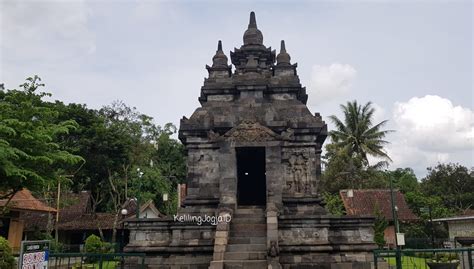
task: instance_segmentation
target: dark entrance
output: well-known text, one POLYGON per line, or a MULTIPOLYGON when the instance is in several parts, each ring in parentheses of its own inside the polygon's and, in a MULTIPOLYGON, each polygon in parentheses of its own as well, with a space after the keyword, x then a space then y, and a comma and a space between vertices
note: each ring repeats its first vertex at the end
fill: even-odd
POLYGON ((238 183, 237 186, 237 197, 239 205, 266 205, 266 187, 265 164, 265 148, 261 147, 248 147, 246 148, 236 148, 237 160, 238 183))

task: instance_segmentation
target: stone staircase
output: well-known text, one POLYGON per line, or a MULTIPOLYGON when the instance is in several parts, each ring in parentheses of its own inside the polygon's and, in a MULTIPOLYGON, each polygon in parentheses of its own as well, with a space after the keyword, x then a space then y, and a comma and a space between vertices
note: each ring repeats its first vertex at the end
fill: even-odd
POLYGON ((267 262, 266 258, 267 254, 266 237, 266 222, 265 211, 263 207, 251 206, 240 206, 235 212, 230 227, 227 247, 224 256, 224 269, 258 269, 267 268, 267 262))

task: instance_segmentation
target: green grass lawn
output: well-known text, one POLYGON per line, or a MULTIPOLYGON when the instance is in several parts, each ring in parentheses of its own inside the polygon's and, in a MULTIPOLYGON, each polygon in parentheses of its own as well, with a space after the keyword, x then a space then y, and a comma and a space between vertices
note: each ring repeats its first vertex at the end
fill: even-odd
MULTIPOLYGON (((102 269, 116 269, 119 262, 115 261, 106 261, 108 262, 103 262, 102 267, 102 269)), ((99 267, 99 265, 97 264, 93 265, 96 266, 93 268, 98 269, 99 267)))
MULTIPOLYGON (((407 256, 403 256, 402 259, 402 269, 424 269, 429 267, 427 266, 424 258, 415 257, 407 256)), ((390 257, 392 258, 385 258, 385 259, 391 266, 395 266, 396 264, 395 257, 390 257)))
MULTIPOLYGON (((119 262, 115 261, 104 261, 102 264, 102 269, 116 269, 119 262)), ((90 269, 88 268, 95 269, 99 269, 99 264, 97 263, 93 264, 83 264, 82 267, 80 265, 76 267, 74 266, 73 265, 73 269, 90 269)))

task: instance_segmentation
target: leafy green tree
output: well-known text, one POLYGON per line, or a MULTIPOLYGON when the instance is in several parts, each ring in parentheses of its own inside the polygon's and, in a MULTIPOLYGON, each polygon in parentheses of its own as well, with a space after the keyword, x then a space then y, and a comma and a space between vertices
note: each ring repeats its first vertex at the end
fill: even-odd
POLYGON ((430 196, 435 196, 440 197, 445 205, 450 208, 454 208, 458 210, 462 210, 474 207, 474 168, 470 169, 464 166, 457 164, 449 163, 447 164, 438 164, 437 166, 428 168, 428 174, 422 181, 421 185, 424 193, 430 196))
POLYGON ((85 105, 71 104, 66 105, 60 102, 55 103, 56 108, 64 119, 74 119, 78 124, 77 129, 71 131, 70 135, 62 139, 60 146, 65 149, 76 154, 83 156, 86 161, 79 171, 75 175, 70 186, 73 191, 90 190, 92 194, 93 204, 93 211, 101 211, 114 212, 116 216, 116 225, 119 219, 121 207, 126 200, 135 198, 139 196, 142 202, 152 199, 163 213, 173 213, 176 209, 176 184, 183 181, 186 173, 184 146, 170 136, 176 132, 176 127, 169 123, 162 127, 154 123, 152 118, 139 112, 134 108, 128 106, 122 102, 118 101, 99 110, 88 109, 85 105), (170 201, 162 202, 163 193, 168 193, 170 201), (141 169, 143 177, 138 181, 137 168, 141 169))
POLYGON ((9 242, 4 238, 0 236, 0 269, 8 269, 15 268, 15 261, 14 256, 13 256, 11 247, 9 246, 9 242))
POLYGON ((386 188, 389 184, 388 178, 382 170, 381 172, 378 166, 365 166, 360 158, 356 156, 350 157, 343 149, 339 149, 333 144, 329 144, 326 146, 325 167, 322 177, 321 184, 321 190, 332 193, 336 193, 342 189, 378 188, 386 188))
POLYGON ((384 247, 386 243, 384 235, 385 235, 385 230, 388 226, 388 222, 383 215, 380 209, 375 211, 374 232, 374 241, 380 249, 384 247))
MULTIPOLYGON (((428 239, 432 232, 432 227, 430 221, 429 209, 431 211, 431 215, 433 219, 453 216, 455 213, 455 209, 446 207, 441 197, 437 196, 428 195, 421 191, 421 188, 404 193, 406 201, 413 213, 419 217, 423 221, 416 223, 404 224, 401 229, 407 234, 407 238, 423 238, 428 239)), ((447 238, 447 232, 444 226, 434 224, 434 233, 436 238, 447 238)))
POLYGON ((130 178, 131 178, 130 186, 131 192, 130 194, 134 197, 139 197, 142 204, 149 200, 153 200, 160 212, 166 214, 171 214, 175 213, 177 209, 176 192, 176 186, 170 179, 163 175, 161 170, 155 167, 144 166, 139 169, 144 175, 139 179, 137 174, 132 174, 130 178), (168 193, 169 201, 163 201, 163 195, 168 193))
POLYGON ((157 150, 153 155, 153 159, 156 160, 156 167, 161 171, 162 175, 166 177, 171 180, 174 184, 179 183, 183 183, 186 177, 186 158, 185 149, 184 145, 175 139, 170 138, 172 137, 170 136, 176 132, 176 128, 170 123, 166 125, 158 139, 157 144, 157 150))
POLYGON ((104 117, 96 110, 88 109, 85 105, 75 104, 67 104, 57 101, 54 105, 55 109, 60 112, 60 120, 74 120, 78 125, 76 129, 70 131, 69 136, 60 136, 60 147, 72 153, 83 157, 85 161, 74 175, 70 183, 67 187, 75 192, 79 192, 83 190, 89 190, 92 195, 92 205, 94 213, 98 209, 104 209, 107 202, 106 196, 103 191, 105 183, 104 179, 107 178, 107 164, 124 155, 124 148, 117 141, 117 134, 110 132, 106 129, 104 117))
POLYGON ((328 192, 324 192, 323 195, 324 200, 326 204, 326 206, 325 206, 329 213, 335 216, 341 216, 345 214, 345 210, 343 202, 341 198, 338 193, 336 194, 332 194, 328 192))
POLYGON ((70 131, 77 128, 77 122, 70 120, 58 121, 59 112, 51 107, 51 103, 46 102, 43 98, 52 96, 48 93, 39 92, 39 88, 44 86, 38 76, 27 78, 25 83, 21 85, 22 90, 0 90, 0 176, 2 184, 0 184, 0 193, 6 194, 0 199, 11 198, 17 192, 23 188, 27 188, 33 191, 39 191, 46 185, 57 181, 60 175, 72 167, 78 167, 83 158, 61 149, 57 139, 61 136, 66 137, 70 131))
POLYGON ((402 193, 406 193, 415 191, 419 190, 420 185, 416 176, 412 168, 397 168, 396 170, 388 172, 388 175, 391 175, 394 181, 394 186, 399 189, 402 193))

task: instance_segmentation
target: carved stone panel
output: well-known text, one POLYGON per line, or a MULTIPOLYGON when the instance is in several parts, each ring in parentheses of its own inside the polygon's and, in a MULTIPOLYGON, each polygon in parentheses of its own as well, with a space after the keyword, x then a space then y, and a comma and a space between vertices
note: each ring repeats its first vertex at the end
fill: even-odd
POLYGON ((244 121, 223 135, 222 139, 230 141, 243 142, 259 142, 276 140, 279 136, 267 127, 263 126, 257 122, 249 121, 244 121))
POLYGON ((286 150, 283 155, 282 161, 284 165, 285 169, 285 183, 284 181, 285 187, 284 192, 288 194, 296 194, 309 195, 313 193, 313 188, 315 179, 312 172, 313 166, 311 155, 309 149, 295 149, 291 150, 286 150))

